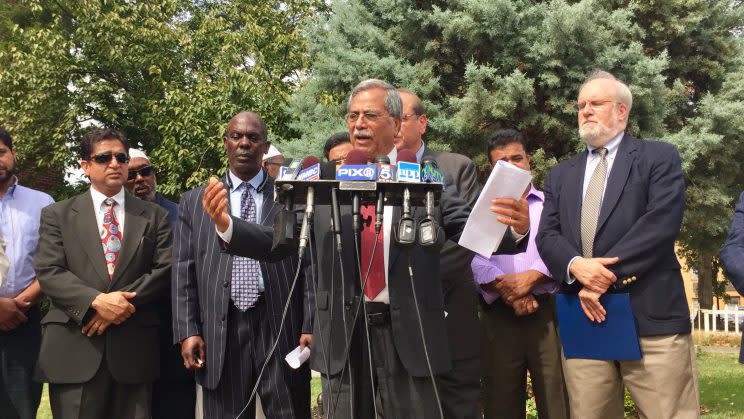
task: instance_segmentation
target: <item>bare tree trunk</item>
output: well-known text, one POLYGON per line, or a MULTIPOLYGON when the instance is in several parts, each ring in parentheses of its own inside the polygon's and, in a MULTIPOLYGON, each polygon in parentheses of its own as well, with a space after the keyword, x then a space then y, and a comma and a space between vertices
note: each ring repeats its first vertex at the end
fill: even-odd
POLYGON ((713 302, 713 279, 712 272, 713 256, 708 253, 701 253, 697 268, 698 276, 698 290, 697 290, 699 306, 703 309, 711 309, 713 302))

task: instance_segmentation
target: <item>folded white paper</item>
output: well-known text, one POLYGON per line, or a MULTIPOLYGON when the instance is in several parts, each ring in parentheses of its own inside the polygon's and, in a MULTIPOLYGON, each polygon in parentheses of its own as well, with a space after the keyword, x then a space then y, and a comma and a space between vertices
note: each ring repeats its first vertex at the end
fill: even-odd
POLYGON ((298 369, 303 363, 307 361, 310 356, 311 352, 310 347, 307 346, 302 349, 298 346, 293 350, 285 356, 285 360, 292 369, 298 369))
POLYGON ((510 198, 519 200, 532 179, 530 172, 503 161, 498 161, 491 173, 468 219, 464 230, 459 240, 459 244, 487 258, 498 248, 506 231, 507 226, 499 222, 496 214, 490 211, 492 198, 510 198))

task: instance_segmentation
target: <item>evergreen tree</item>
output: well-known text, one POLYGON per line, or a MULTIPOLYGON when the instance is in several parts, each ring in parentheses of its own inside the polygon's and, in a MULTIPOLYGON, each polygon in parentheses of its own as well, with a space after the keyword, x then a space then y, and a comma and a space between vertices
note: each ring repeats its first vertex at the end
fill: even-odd
MULTIPOLYGON (((735 35, 744 21, 740 5, 726 0, 613 1, 607 0, 564 1, 456 0, 425 1, 405 0, 354 0, 333 2, 333 13, 312 32, 310 50, 315 59, 310 79, 290 101, 291 113, 298 116, 291 126, 302 135, 289 146, 292 150, 318 151, 324 139, 335 130, 344 129, 345 96, 358 81, 369 77, 380 78, 418 93, 427 108, 430 123, 425 139, 436 148, 453 150, 472 157, 480 164, 485 163, 485 139, 496 128, 515 127, 524 133, 532 150, 543 150, 534 156, 539 179, 553 163, 582 148, 577 132, 577 113, 573 105, 583 79, 595 68, 610 71, 629 84, 635 98, 628 131, 637 137, 663 139, 672 133, 675 144, 700 143, 699 134, 687 126, 702 112, 700 103, 718 91, 731 72, 742 66, 730 59, 742 51, 735 35)), ((696 243, 707 241, 687 216, 681 243, 696 243)), ((705 213, 696 192, 688 192, 688 213, 705 213)), ((692 170, 690 152, 683 153, 689 183, 708 174, 692 170)), ((722 221, 710 227, 718 233, 707 243, 720 245, 722 221)), ((733 196, 729 191, 717 198, 727 212, 733 196)), ((706 177, 706 182, 715 183, 715 177, 706 177)), ((684 247, 698 250, 697 243, 684 247)))

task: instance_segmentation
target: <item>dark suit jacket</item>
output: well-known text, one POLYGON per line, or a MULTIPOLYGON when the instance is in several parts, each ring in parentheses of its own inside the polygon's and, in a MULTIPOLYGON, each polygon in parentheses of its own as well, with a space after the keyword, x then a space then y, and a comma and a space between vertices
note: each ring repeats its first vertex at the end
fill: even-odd
MULTIPOLYGON (((206 347, 206 367, 196 373, 198 383, 213 390, 219 383, 225 357, 227 316, 230 300, 230 284, 232 272, 232 257, 223 248, 212 221, 203 210, 202 198, 205 185, 184 193, 180 201, 177 226, 174 237, 174 266, 172 276, 172 296, 174 340, 177 344, 189 336, 199 335, 204 339, 206 347)), ((296 256, 270 255, 272 244, 272 221, 282 206, 273 202, 273 179, 266 175, 265 181, 258 190, 264 195, 260 223, 248 223, 233 217, 233 234, 229 249, 241 249, 240 255, 260 260, 264 284, 268 324, 274 337, 279 336, 279 325, 284 305, 289 297, 289 292, 297 267, 298 261, 296 256)), ((312 315, 305 286, 304 276, 300 276, 277 349, 277 354, 286 354, 298 345, 301 333, 312 331, 312 315)), ((290 373, 286 366, 288 382, 294 383, 303 378, 298 374, 290 373)))
MULTIPOLYGON (((674 244, 680 229, 685 203, 685 186, 679 155, 675 147, 666 143, 640 140, 626 134, 620 143, 606 186, 598 223, 594 246, 594 257, 619 257, 619 262, 608 267, 618 277, 617 286, 626 278, 634 276, 638 279, 620 291, 629 293, 640 336, 646 336, 689 333, 691 329, 688 307, 678 261, 674 251, 674 244)), ((580 222, 583 185, 587 154, 583 151, 549 171, 545 186, 545 200, 537 240, 540 255, 555 278, 562 283, 562 292, 578 292, 580 284, 577 280, 570 286, 566 284, 567 266, 572 258, 581 255, 580 222)), ((612 286, 608 292, 617 292, 612 286)))
MULTIPOLYGON (((457 240, 461 234, 471 209, 457 194, 457 189, 448 182, 434 214, 440 228, 439 245, 426 248, 416 245, 410 248, 402 247, 391 237, 388 267, 388 281, 393 338, 397 352, 404 366, 410 375, 420 377, 429 376, 418 323, 408 269, 410 258, 428 351, 434 375, 451 369, 451 359, 445 329, 442 283, 439 278, 441 244, 447 239, 457 240)), ((314 334, 315 346, 325 345, 331 348, 327 367, 324 351, 314 350, 311 359, 311 368, 325 373, 338 374, 344 365, 345 357, 343 353, 345 341, 344 324, 340 306, 347 311, 346 333, 350 333, 354 326, 351 322, 353 315, 351 308, 356 306, 361 295, 359 277, 355 268, 355 254, 350 205, 341 205, 344 274, 343 293, 346 299, 342 301, 341 271, 330 226, 331 210, 329 205, 318 205, 316 211, 313 237, 317 254, 317 287, 316 302, 318 311, 314 334)), ((509 235, 503 242, 500 251, 514 253, 519 250, 509 235)), ((426 216, 423 208, 413 208, 413 217, 417 222, 426 216)), ((395 227, 400 218, 400 208, 394 208, 392 223, 395 227)))
MULTIPOLYGON (((720 252, 721 261, 728 278, 740 294, 744 296, 744 193, 742 193, 737 204, 728 236, 720 252)), ((739 362, 744 363, 744 335, 743 333, 739 362)))
MULTIPOLYGON (((454 240, 447 240, 443 246, 440 255, 440 273, 444 302, 444 309, 448 314, 445 320, 449 342, 450 354, 453 360, 466 359, 480 356, 480 326, 477 311, 477 291, 470 266, 473 256, 473 252, 460 246, 454 240)), ((477 200, 480 190, 476 177, 475 164, 468 158, 459 154, 444 152, 439 152, 426 148, 422 157, 431 157, 436 160, 441 171, 450 178, 453 185, 457 187, 458 195, 472 208, 477 200)))
POLYGON ((153 203, 140 200, 129 193, 125 195, 125 221, 121 252, 111 281, 106 268, 90 191, 42 209, 39 246, 35 258, 35 269, 43 292, 50 297, 52 304, 48 313, 42 320, 43 335, 37 373, 39 379, 53 383, 82 383, 91 379, 104 359, 115 380, 124 383, 141 383, 155 381, 159 372, 158 333, 160 328, 155 302, 167 288, 170 274, 171 232, 166 211, 153 203), (121 325, 111 325, 101 336, 87 337, 81 333, 81 328, 93 312, 89 305, 100 292, 133 291, 138 293, 132 301, 137 311, 121 325))

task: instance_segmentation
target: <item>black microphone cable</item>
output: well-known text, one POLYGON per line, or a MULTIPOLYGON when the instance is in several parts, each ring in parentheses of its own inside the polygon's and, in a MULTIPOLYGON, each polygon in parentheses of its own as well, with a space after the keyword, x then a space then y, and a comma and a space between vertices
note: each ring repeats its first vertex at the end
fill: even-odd
POLYGON ((440 419, 444 419, 441 401, 437 387, 435 378, 431 364, 422 321, 420 313, 418 298, 415 286, 410 254, 410 249, 405 249, 408 267, 409 276, 412 289, 412 293, 414 301, 414 305, 417 317, 419 329, 422 340, 425 358, 430 377, 433 387, 436 401, 439 412, 440 419))
MULTIPOLYGON (((380 232, 377 232, 370 259, 362 284, 361 294, 358 302, 354 310, 354 316, 352 322, 355 326, 360 312, 360 308, 363 306, 366 313, 366 307, 364 307, 364 291, 371 269, 372 262, 378 246, 380 232)), ((376 394, 374 393, 375 389, 374 383, 373 370, 370 370, 370 379, 372 383, 373 398, 372 400, 375 413, 375 417, 378 417, 377 412, 377 406, 375 402, 376 394)), ((344 349, 344 357, 348 359, 350 349, 351 339, 353 339, 354 332, 356 328, 354 327, 351 334, 347 340, 344 349)), ((336 393, 336 398, 333 402, 331 411, 335 411, 338 403, 341 381, 339 381, 336 393)), ((371 366, 371 349, 368 335, 367 343, 371 366)), ((340 374, 342 378, 347 364, 345 363, 340 374)), ((365 323, 368 321, 365 315, 365 323)))
POLYGON ((302 267, 301 261, 304 255, 304 249, 302 249, 299 254, 297 269, 289 291, 289 295, 283 309, 280 324, 277 333, 277 335, 257 377, 255 383, 248 401, 244 407, 236 417, 235 419, 240 419, 240 418, 253 401, 255 397, 262 377, 266 367, 272 358, 281 337, 281 330, 283 329, 286 319, 288 311, 298 280, 302 267))

